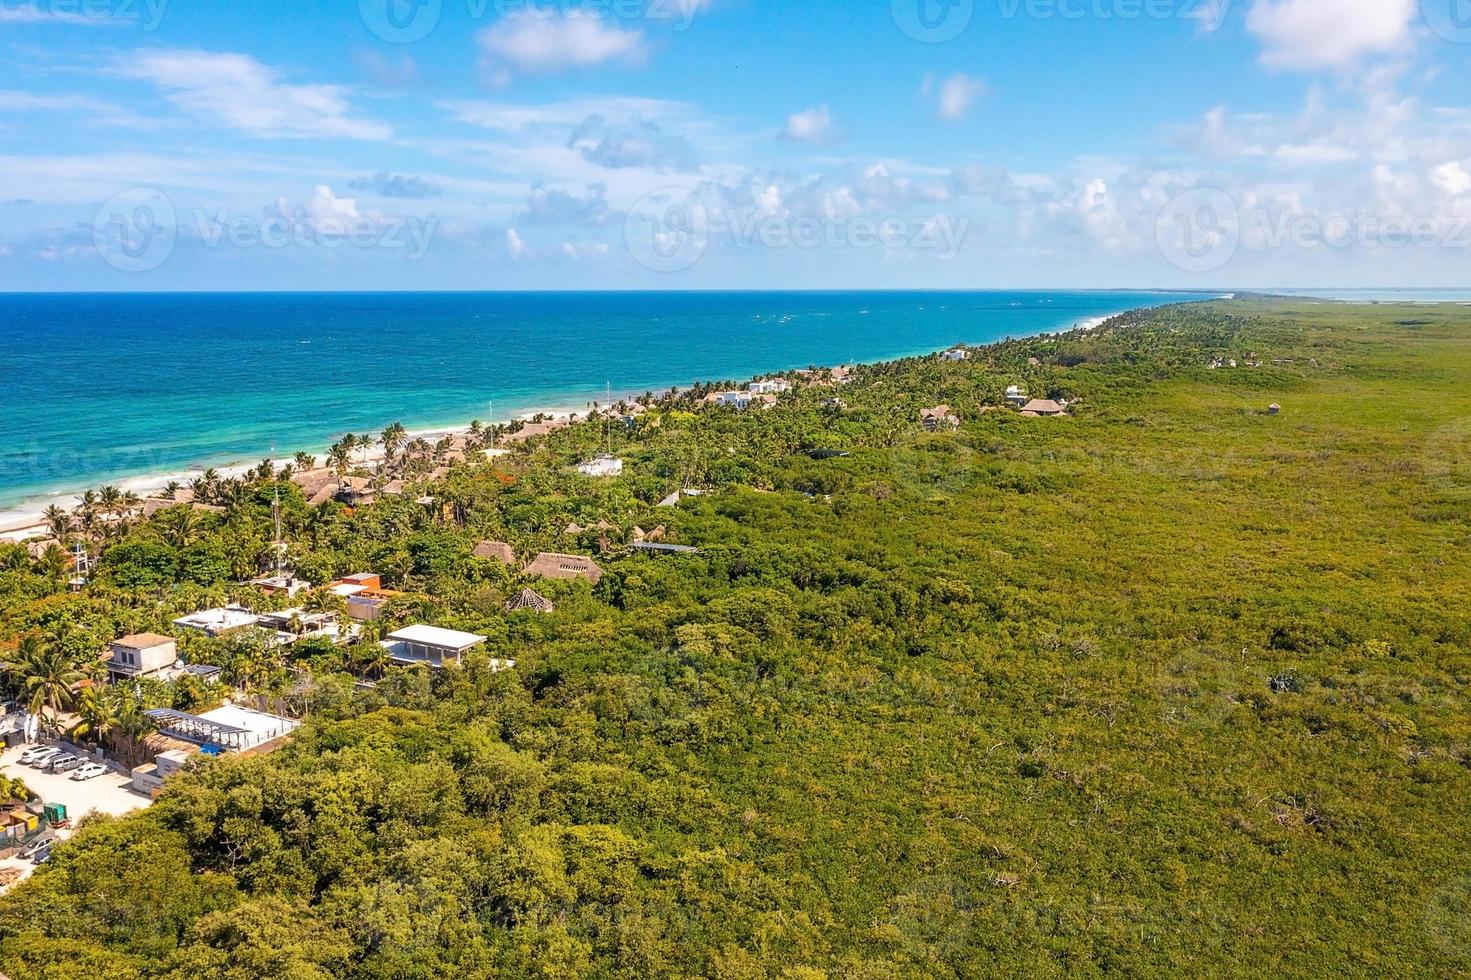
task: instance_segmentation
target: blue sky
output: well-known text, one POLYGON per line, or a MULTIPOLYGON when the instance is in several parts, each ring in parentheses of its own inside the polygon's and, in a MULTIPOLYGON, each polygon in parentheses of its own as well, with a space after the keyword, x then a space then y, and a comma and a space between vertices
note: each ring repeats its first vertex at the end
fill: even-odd
POLYGON ((777 288, 1445 286, 1468 284, 1471 245, 1471 0, 879 0, 865 4, 763 0, 345 0, 260 4, 205 0, 0 0, 0 290, 777 288))

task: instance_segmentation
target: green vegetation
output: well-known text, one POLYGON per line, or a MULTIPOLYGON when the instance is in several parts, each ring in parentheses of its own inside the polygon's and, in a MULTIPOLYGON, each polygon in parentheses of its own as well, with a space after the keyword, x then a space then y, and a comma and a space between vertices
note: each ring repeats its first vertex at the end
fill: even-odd
MULTIPOLYGON (((124 819, 95 819, 0 904, 0 969, 12 977, 753 977, 1459 975, 1471 969, 1471 330, 1471 308, 1324 305, 1250 298, 1129 315, 1093 332, 995 345, 956 365, 920 358, 859 370, 846 388, 800 386, 767 412, 699 406, 700 388, 616 427, 624 476, 595 482, 570 469, 607 439, 599 422, 559 430, 486 465, 456 465, 422 506, 412 493, 365 508, 308 508, 295 486, 280 482, 293 563, 313 583, 371 569, 402 591, 383 623, 429 622, 491 637, 461 668, 432 673, 377 664, 373 632, 358 649, 303 643, 290 664, 243 641, 186 641, 186 654, 224 666, 229 682, 308 718, 292 745, 267 757, 213 760, 172 781, 154 807, 124 819), (523 582, 512 569, 469 555, 478 540, 589 554, 605 531, 567 539, 563 527, 613 523, 601 583, 531 582, 558 606, 552 615, 503 611, 523 582), (1007 384, 1072 401, 1068 418, 1024 418, 1002 407, 1007 384), (651 558, 617 548, 636 523, 700 554, 651 558), (958 433, 923 433, 918 411, 943 402, 963 421, 958 433), (651 505, 683 484, 713 491, 669 509, 651 505), (515 657, 515 671, 491 673, 489 657, 515 657)), ((60 594, 45 565, 0 553, 0 635, 27 646, 9 683, 31 702, 65 708, 52 649, 81 664, 121 632, 166 628, 171 617, 229 597, 269 602, 234 585, 268 561, 274 479, 268 472, 181 534, 169 511, 110 533, 97 580, 79 595, 60 594)))

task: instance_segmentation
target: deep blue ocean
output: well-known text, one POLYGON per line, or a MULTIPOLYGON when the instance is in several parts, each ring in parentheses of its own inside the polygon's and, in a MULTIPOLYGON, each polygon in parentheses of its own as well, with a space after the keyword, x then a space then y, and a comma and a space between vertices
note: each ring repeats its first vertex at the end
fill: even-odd
POLYGON ((413 430, 464 425, 475 418, 501 421, 542 408, 582 410, 610 386, 615 394, 661 389, 702 380, 744 379, 763 371, 872 361, 1066 328, 1127 309, 1204 298, 1200 295, 1142 292, 682 293, 44 294, 0 295, 0 510, 36 510, 57 494, 132 478, 244 463, 304 450, 319 454, 345 432, 376 432, 396 420, 413 430))

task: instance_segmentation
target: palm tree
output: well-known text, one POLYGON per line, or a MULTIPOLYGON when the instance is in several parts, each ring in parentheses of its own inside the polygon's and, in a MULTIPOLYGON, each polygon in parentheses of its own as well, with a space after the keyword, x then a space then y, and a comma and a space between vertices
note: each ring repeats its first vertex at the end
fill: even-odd
POLYGON ((406 440, 407 432, 401 423, 396 422, 384 429, 381 438, 385 454, 385 460, 391 466, 395 456, 406 440))
POLYGON ((298 470, 307 471, 315 469, 317 460, 315 456, 302 452, 297 452, 294 457, 294 461, 298 470))
POLYGON ((229 480, 222 485, 217 496, 217 503, 233 510, 245 505, 249 500, 249 486, 241 480, 229 480))
POLYGON ((322 533, 332 524, 333 519, 328 508, 318 507, 311 510, 306 519, 306 530, 314 548, 320 546, 322 533))
POLYGON ((30 561, 30 557, 24 545, 13 544, 0 544, 0 571, 15 571, 26 567, 30 561))
POLYGON ((330 588, 319 588, 312 591, 305 599, 304 608, 306 612, 318 614, 333 614, 339 616, 347 614, 347 599, 330 588))
POLYGON ((120 749, 119 753, 127 764, 136 764, 140 759, 139 747, 142 740, 155 731, 156 727, 143 708, 141 701, 136 698, 129 696, 123 699, 118 707, 114 729, 117 735, 120 749))
POLYGON ((68 554, 55 544, 50 544, 37 560, 37 571, 41 574, 51 583, 53 594, 60 591, 66 580, 71 564, 68 554))
POLYGON ((83 511, 80 520, 80 529, 85 537, 90 540, 97 539, 106 526, 100 520, 96 511, 89 509, 83 511))
POLYGON ((412 555, 406 551, 399 551, 392 555, 387 562, 388 566, 397 576, 400 583, 406 583, 415 568, 415 561, 412 555))
POLYGON ((103 743, 118 725, 119 717, 115 700, 110 695, 110 690, 95 685, 81 689, 76 700, 76 711, 81 719, 72 731, 73 737, 89 736, 98 743, 103 743))
MULTIPOLYGON (((203 496, 202 502, 212 503, 221 483, 221 476, 215 468, 211 467, 205 470, 197 482, 202 484, 203 496)), ((201 499, 200 489, 196 487, 196 499, 201 499)))
POLYGON ((21 695, 29 712, 40 716, 44 725, 47 721, 44 711, 49 708, 51 712, 50 724, 54 725, 63 707, 69 707, 74 701, 73 687, 84 678, 58 645, 46 641, 35 633, 23 637, 9 660, 0 666, 21 695))
POLYGON ((275 682, 279 680, 284 668, 279 652, 279 648, 269 647, 262 643, 253 646, 239 655, 232 666, 242 692, 253 690, 260 691, 268 688, 275 682))
POLYGON ((352 665, 366 676, 380 678, 384 675, 393 662, 389 651, 378 642, 360 642, 352 648, 350 654, 352 665))
POLYGON ((330 448, 327 458, 329 466, 336 472, 339 477, 345 476, 351 468, 351 448, 347 443, 347 439, 356 437, 347 437, 342 441, 335 444, 330 448))
POLYGON ((115 516, 122 507, 123 493, 116 485, 107 485, 102 488, 99 494, 98 504, 103 513, 115 516))
POLYGON ((193 542, 198 530, 198 524, 193 509, 186 505, 170 508, 160 515, 160 535, 167 544, 176 549, 183 549, 193 542))
POLYGON ((71 516, 62 508, 52 503, 44 510, 44 518, 49 531, 55 537, 64 542, 72 532, 74 526, 71 516))

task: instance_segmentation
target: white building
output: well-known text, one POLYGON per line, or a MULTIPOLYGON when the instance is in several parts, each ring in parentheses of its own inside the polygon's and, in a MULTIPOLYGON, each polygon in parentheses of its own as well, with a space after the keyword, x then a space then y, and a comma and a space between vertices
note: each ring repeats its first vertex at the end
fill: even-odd
POLYGON ((968 360, 968 351, 963 348, 956 348, 946 351, 940 355, 941 359, 945 361, 956 362, 968 360))
POLYGON ((742 410, 749 408, 753 399, 752 393, 740 391, 727 391, 717 393, 714 397, 715 404, 742 410))
MULTIPOLYGON (((156 709, 146 712, 161 734, 173 739, 198 745, 206 756, 213 756, 231 752, 244 753, 270 750, 300 727, 300 721, 232 704, 227 704, 197 716, 170 709, 156 709)), ((156 795, 167 779, 183 769, 197 755, 194 750, 174 749, 157 754, 154 763, 135 768, 132 772, 132 785, 134 790, 150 797, 156 795)))
POLYGON ((142 765, 132 770, 132 790, 146 796, 153 797, 163 788, 165 780, 183 769, 195 752, 176 749, 156 754, 154 763, 142 765))
POLYGON ((1005 399, 1014 406, 1019 408, 1029 400, 1027 395, 1020 386, 1013 384, 1007 388, 1005 399))
POLYGON ((762 381, 753 381, 748 387, 751 394, 779 394, 792 390, 789 382, 781 377, 762 381))
POLYGON ((289 645, 305 639, 317 637, 327 637, 335 642, 349 638, 357 633, 359 629, 355 624, 344 630, 336 613, 311 613, 301 607, 260 615, 257 625, 261 628, 272 631, 278 644, 289 645))
POLYGON ((448 661, 458 664, 465 653, 485 642, 486 637, 469 633, 425 625, 413 625, 391 634, 380 644, 387 650, 394 661, 403 664, 426 664, 433 667, 443 667, 448 661))
POLYGON ((624 465, 623 460, 607 455, 603 455, 577 466, 578 472, 586 476, 597 478, 615 477, 623 473, 624 465))
POLYGON ((268 594, 284 594, 289 598, 294 598, 298 593, 309 590, 312 586, 309 582, 297 579, 288 574, 261 577, 250 581, 250 585, 260 589, 268 594))
POLYGON ((232 605, 220 608, 204 610, 173 620, 173 625, 179 628, 203 633, 211 637, 217 637, 234 630, 254 626, 258 623, 259 617, 243 607, 232 605))
POLYGON ((123 680, 148 677, 167 677, 175 672, 178 664, 177 645, 175 639, 151 633, 124 636, 111 644, 111 657, 107 664, 109 672, 114 680, 123 680))

